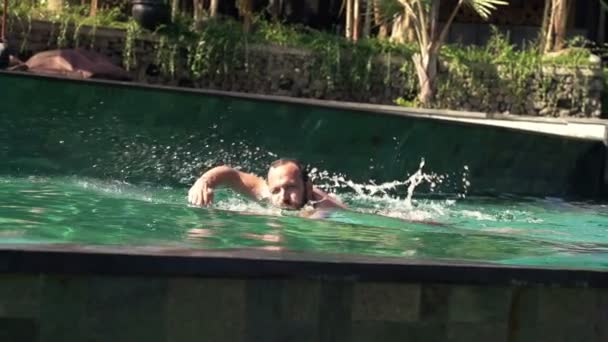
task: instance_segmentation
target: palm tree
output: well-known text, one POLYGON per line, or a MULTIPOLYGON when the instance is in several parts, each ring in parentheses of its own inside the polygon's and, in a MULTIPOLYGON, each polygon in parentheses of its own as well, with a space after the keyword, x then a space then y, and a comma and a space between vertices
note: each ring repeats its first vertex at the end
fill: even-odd
POLYGON ((360 0, 353 0, 353 26, 352 37, 353 41, 357 41, 359 39, 360 31, 360 0))
POLYGON ((171 18, 172 22, 175 22, 180 10, 180 0, 172 0, 171 3, 171 18))
POLYGON ((345 24, 345 36, 348 40, 352 38, 353 28, 353 16, 354 0, 345 0, 345 5, 346 9, 345 16, 346 23, 345 24))
POLYGON ((91 0, 89 16, 93 17, 96 16, 98 7, 98 0, 91 0))
POLYGON ((373 5, 372 0, 342 0, 342 9, 345 10, 345 38, 355 41, 362 37, 368 38, 371 30, 371 23, 372 9, 373 5))
POLYGON ((371 0, 367 0, 363 3, 365 8, 365 9, 363 29, 363 37, 365 38, 369 38, 371 32, 372 20, 372 10, 373 4, 371 0))
POLYGON ((210 17, 214 17, 217 15, 218 5, 218 1, 220 0, 211 0, 209 9, 210 15, 210 17))
POLYGON ((541 48, 544 53, 546 53, 563 49, 565 45, 567 22, 570 6, 573 2, 569 0, 546 0, 543 21, 541 44, 541 48))
POLYGON ((429 106, 434 99, 436 89, 437 67, 440 49, 444 45, 451 25, 460 9, 464 5, 470 6, 481 18, 488 19, 492 11, 496 9, 496 5, 507 5, 508 1, 498 0, 458 0, 443 28, 439 31, 439 14, 440 0, 382 0, 381 3, 385 17, 394 18, 401 16, 405 20, 410 20, 409 24, 413 27, 416 42, 420 51, 412 56, 420 86, 418 99, 423 106, 429 106))
POLYGON ((193 0, 193 13, 194 21, 198 23, 199 23, 203 20, 204 8, 204 4, 203 0, 193 0))
POLYGON ((253 0, 237 0, 237 4, 239 16, 243 18, 243 29, 245 33, 250 33, 253 18, 253 14, 254 4, 253 0))
POLYGON ((382 20, 381 11, 381 5, 380 0, 372 0, 373 2, 372 6, 373 4, 374 24, 378 26, 379 26, 378 37, 379 39, 385 38, 388 34, 388 24, 382 20))

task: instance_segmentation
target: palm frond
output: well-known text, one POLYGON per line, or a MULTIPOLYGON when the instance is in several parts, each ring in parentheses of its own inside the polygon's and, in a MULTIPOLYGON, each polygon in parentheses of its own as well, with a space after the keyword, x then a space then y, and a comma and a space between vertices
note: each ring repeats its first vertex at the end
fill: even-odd
POLYGON ((487 20, 490 16, 493 10, 495 10, 497 5, 508 5, 508 1, 498 0, 466 0, 465 3, 469 6, 480 16, 484 19, 487 20))
POLYGON ((404 8, 402 4, 401 4, 399 0, 379 0, 378 5, 377 23, 382 25, 387 24, 392 24, 396 17, 404 13, 404 8))
POLYGON ((389 20, 403 13, 404 6, 397 0, 380 0, 378 3, 378 7, 381 18, 385 18, 389 20))

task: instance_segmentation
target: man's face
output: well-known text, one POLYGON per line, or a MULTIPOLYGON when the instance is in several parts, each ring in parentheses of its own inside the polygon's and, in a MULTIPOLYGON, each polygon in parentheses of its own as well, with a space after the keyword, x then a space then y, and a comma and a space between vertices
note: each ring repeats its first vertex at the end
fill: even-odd
POLYGON ((268 185, 271 196, 271 201, 273 205, 285 209, 300 209, 306 200, 305 195, 306 191, 305 190, 306 185, 302 178, 301 172, 295 163, 288 163, 275 167, 271 167, 268 174, 268 185))

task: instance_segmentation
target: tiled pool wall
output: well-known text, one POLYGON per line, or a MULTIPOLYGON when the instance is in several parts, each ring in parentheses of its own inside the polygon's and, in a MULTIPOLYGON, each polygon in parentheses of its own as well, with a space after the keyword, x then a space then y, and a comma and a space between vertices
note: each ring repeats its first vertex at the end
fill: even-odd
POLYGON ((607 288, 511 285, 499 286, 429 283, 374 282, 335 278, 226 278, 33 274, 1 274, 0 279, 0 341, 45 341, 349 341, 490 341, 494 342, 531 341, 589 341, 604 342, 608 340, 608 292, 607 288))

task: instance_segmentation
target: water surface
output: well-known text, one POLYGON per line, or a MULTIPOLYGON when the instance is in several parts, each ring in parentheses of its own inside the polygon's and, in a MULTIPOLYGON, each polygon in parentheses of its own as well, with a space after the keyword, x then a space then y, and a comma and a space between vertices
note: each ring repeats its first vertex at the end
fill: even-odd
POLYGON ((284 250, 336 254, 401 257, 411 259, 488 262, 492 263, 594 269, 608 269, 608 206, 597 203, 569 202, 552 198, 495 197, 457 197, 437 196, 433 198, 414 195, 411 205, 403 197, 378 194, 373 196, 352 191, 337 195, 354 210, 335 212, 325 219, 310 219, 247 201, 228 190, 218 190, 215 204, 210 208, 190 207, 186 202, 187 187, 165 187, 149 184, 138 184, 78 177, 24 177, 0 176, 0 242, 10 244, 67 243, 106 245, 175 246, 199 249, 252 248, 274 251, 284 250))

